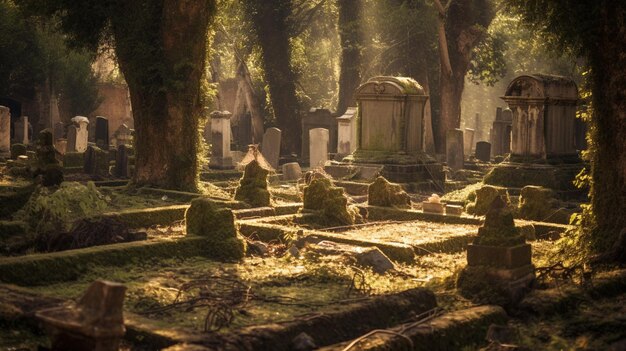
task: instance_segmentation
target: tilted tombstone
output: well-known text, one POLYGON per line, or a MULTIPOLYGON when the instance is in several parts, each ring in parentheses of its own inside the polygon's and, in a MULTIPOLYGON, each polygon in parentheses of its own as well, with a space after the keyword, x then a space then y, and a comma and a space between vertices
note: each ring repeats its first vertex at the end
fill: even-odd
POLYGON ((261 148, 261 152, 264 157, 273 168, 276 169, 278 168, 279 158, 280 156, 281 138, 282 133, 280 129, 272 127, 273 128, 268 128, 264 134, 261 148))
POLYGON ((519 76, 510 83, 503 98, 512 110, 512 133, 511 150, 512 158, 535 159, 545 159, 571 157, 577 158, 575 131, 575 124, 578 99, 578 92, 576 84, 571 79, 559 76, 537 74, 519 76))
POLYGON ((11 124, 11 120, 10 109, 4 106, 0 106, 0 157, 8 157, 11 153, 11 142, 10 138, 11 124))
POLYGON ((101 116, 96 116, 95 137, 95 142, 97 146, 103 150, 109 150, 109 127, 108 118, 101 116))
POLYGON ((477 159, 483 162, 489 162, 491 158, 491 145, 489 142, 483 141, 479 141, 476 145, 475 153, 476 159, 477 159))
POLYGON ((319 167, 323 167, 328 159, 329 133, 328 129, 320 128, 315 128, 310 130, 309 131, 309 137, 310 145, 309 143, 310 166, 312 168, 319 167))
POLYGON ((231 135, 230 120, 232 114, 227 111, 215 111, 210 114, 211 120, 211 154, 209 166, 210 168, 219 169, 232 169, 233 165, 230 148, 231 135))
POLYGON ((349 107, 344 114, 336 119, 338 127, 337 154, 343 156, 347 156, 356 150, 357 136, 356 107, 349 107))
POLYGON ((128 150, 126 146, 122 144, 117 147, 116 159, 115 166, 115 176, 119 178, 128 178, 128 150))
POLYGON ((77 152, 76 143, 77 145, 77 132, 78 128, 74 125, 69 125, 67 131, 67 141, 66 152, 77 152))
POLYGON ((448 130, 446 133, 446 161, 448 166, 455 171, 462 169, 464 167, 463 136, 463 131, 459 129, 455 129, 453 130, 448 130))
POLYGON ((76 152, 86 152, 89 141, 89 125, 90 123, 88 118, 83 116, 76 116, 70 120, 78 126, 76 136, 76 141, 75 146, 76 152))
POLYGON ((470 128, 465 128, 464 134, 463 139, 464 137, 464 154, 468 156, 469 157, 472 153, 472 147, 474 142, 475 130, 470 128))
POLYGON ((329 130, 329 150, 337 150, 337 121, 335 117, 333 117, 330 110, 321 108, 311 108, 309 112, 302 118, 302 160, 306 161, 309 157, 309 131, 316 128, 321 128, 329 130))
POLYGON ((282 165, 282 180, 289 181, 297 180, 301 178, 302 174, 302 171, 300 165, 296 162, 290 162, 292 163, 287 163, 282 165))
POLYGON ((59 139, 64 138, 65 132, 65 126, 63 122, 56 122, 53 128, 54 132, 54 138, 55 140, 59 139))

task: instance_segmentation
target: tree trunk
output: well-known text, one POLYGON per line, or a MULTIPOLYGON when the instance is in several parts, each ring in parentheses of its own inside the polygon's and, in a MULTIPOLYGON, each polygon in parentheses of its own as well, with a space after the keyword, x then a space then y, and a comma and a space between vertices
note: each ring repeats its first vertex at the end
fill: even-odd
POLYGON ((356 106, 354 94, 360 83, 361 79, 360 73, 361 57, 362 35, 361 29, 362 23, 362 5, 361 0, 338 0, 339 14, 339 19, 338 24, 342 50, 339 84, 338 102, 337 106, 336 113, 340 115, 344 113, 349 106, 356 106))
MULTIPOLYGON (((606 250, 616 241, 621 231, 626 230, 626 57, 624 53, 626 49, 626 24, 623 19, 626 14, 626 6, 619 5, 610 9, 605 6, 601 15, 600 38, 596 44, 598 48, 591 49, 590 62, 592 70, 593 106, 594 110, 592 123, 593 143, 592 178, 593 182, 591 195, 594 214, 597 226, 595 233, 599 250, 606 250)), ((626 247, 621 247, 623 258, 626 247)))
POLYGON ((244 2, 251 16, 258 41, 261 47, 263 68, 269 88, 270 98, 277 125, 282 131, 282 137, 281 150, 283 154, 299 153, 301 149, 301 120, 298 101, 296 95, 295 75, 291 66, 291 54, 289 28, 287 21, 292 9, 291 0, 279 0, 273 1, 256 0, 244 2))
POLYGON ((445 137, 447 131, 460 127, 461 113, 461 100, 464 87, 465 78, 472 55, 472 50, 479 44, 492 20, 495 16, 495 12, 489 0, 451 0, 445 11, 439 0, 434 0, 439 12, 439 43, 441 67, 440 74, 440 91, 441 95, 440 110, 440 120, 436 123, 435 138, 438 153, 445 153, 445 137))
POLYGON ((198 167, 199 117, 202 112, 200 101, 200 84, 204 71, 207 27, 214 8, 214 2, 210 0, 197 1, 185 0, 146 0, 121 2, 118 8, 119 14, 112 18, 112 26, 120 68, 129 86, 135 124, 135 146, 136 160, 134 182, 138 185, 148 185, 172 189, 197 190, 198 167), (129 14, 134 16, 131 21, 129 14))

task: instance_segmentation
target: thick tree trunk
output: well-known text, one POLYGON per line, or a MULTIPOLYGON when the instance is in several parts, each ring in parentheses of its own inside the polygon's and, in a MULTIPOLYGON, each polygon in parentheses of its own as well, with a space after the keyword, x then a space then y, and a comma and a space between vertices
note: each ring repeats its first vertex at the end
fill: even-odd
POLYGON ((292 9, 291 0, 279 0, 273 1, 255 0, 245 2, 252 17, 257 38, 261 48, 263 65, 266 80, 269 86, 270 98, 277 125, 282 131, 282 139, 281 150, 283 154, 299 153, 301 149, 301 120, 298 101, 296 95, 296 87, 295 83, 296 77, 291 65, 291 53, 289 31, 287 21, 292 9))
POLYGON ((123 2, 119 7, 119 17, 113 19, 112 26, 116 44, 116 52, 121 69, 129 86, 135 124, 135 144, 136 160, 134 182, 138 185, 148 185, 172 189, 193 190, 197 189, 198 163, 197 157, 199 136, 198 129, 199 117, 202 111, 200 103, 200 83, 204 70, 207 28, 214 6, 211 0, 196 1, 188 0, 147 0, 123 2), (128 14, 143 14, 130 20, 128 14))
MULTIPOLYGON (((596 233, 598 245, 597 249, 604 250, 611 246, 617 239, 621 231, 626 230, 626 57, 624 53, 626 49, 626 24, 624 20, 626 13, 626 6, 621 5, 608 9, 606 5, 601 16, 602 20, 600 40, 597 44, 599 48, 592 51, 590 59, 593 81, 593 145, 594 149, 592 164, 592 204, 597 226, 596 233)), ((622 253, 621 258, 625 257, 626 247, 621 247, 622 253)))
POLYGON ((446 10, 441 4, 439 0, 434 0, 440 16, 438 25, 440 57, 441 63, 440 86, 441 99, 440 106, 440 120, 436 123, 435 138, 438 153, 445 153, 445 136, 447 131, 460 127, 461 113, 461 100, 464 87, 465 76, 469 68, 469 64, 472 57, 472 51, 484 36, 487 28, 495 16, 495 12, 489 0, 450 0, 446 10))
POLYGON ((339 19, 338 24, 342 50, 339 84, 338 102, 336 112, 338 114, 343 114, 349 106, 356 106, 354 94, 359 85, 361 80, 360 71, 361 59, 362 33, 361 29, 362 23, 362 0, 338 0, 339 12, 339 19))

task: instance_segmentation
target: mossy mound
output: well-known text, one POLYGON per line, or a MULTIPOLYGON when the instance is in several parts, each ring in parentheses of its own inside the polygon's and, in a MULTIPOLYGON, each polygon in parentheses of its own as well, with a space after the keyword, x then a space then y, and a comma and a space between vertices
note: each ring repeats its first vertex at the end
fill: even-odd
POLYGON ((245 166, 244 173, 235 192, 235 200, 246 202, 253 207, 260 207, 269 206, 271 202, 270 192, 268 190, 268 180, 269 170, 262 167, 256 160, 252 160, 245 166))
POLYGON ((469 195, 468 198, 472 202, 466 205, 465 211, 470 214, 480 216, 485 215, 488 211, 492 202, 500 195, 504 196, 504 200, 505 200, 507 204, 510 203, 508 192, 504 189, 488 185, 484 185, 469 195))
POLYGON ((405 208, 411 208, 411 201, 409 196, 402 188, 399 184, 391 183, 381 176, 379 176, 375 181, 368 186, 368 204, 374 206, 388 207, 405 208))
POLYGON ((193 235, 205 237, 209 242, 209 246, 213 247, 216 258, 227 260, 237 260, 244 257, 246 250, 245 240, 239 234, 235 224, 235 219, 232 210, 221 207, 212 200, 205 198, 198 198, 191 201, 191 205, 187 210, 185 214, 186 230, 188 235, 193 235))
POLYGON ((503 164, 493 168, 484 178, 484 183, 497 186, 521 188, 528 185, 534 185, 554 189, 568 191, 572 191, 576 190, 573 182, 576 176, 584 166, 582 165, 564 165, 556 167, 544 165, 540 167, 532 164, 503 164))
POLYGON ((558 208, 558 201, 555 197, 555 193, 550 189, 538 186, 525 186, 521 191, 519 199, 519 213, 520 217, 525 219, 543 221, 555 212, 554 208, 558 208))
POLYGON ((17 156, 26 155, 27 149, 27 148, 24 144, 19 143, 13 144, 12 143, 10 150, 10 158, 14 160, 15 160, 19 157, 17 156))
POLYGON ((354 207, 348 205, 348 198, 345 196, 343 188, 333 186, 332 181, 327 178, 319 178, 311 181, 309 185, 304 188, 304 203, 303 208, 306 210, 312 210, 318 212, 327 225, 345 225, 354 224, 356 220, 360 217, 358 210, 354 207))

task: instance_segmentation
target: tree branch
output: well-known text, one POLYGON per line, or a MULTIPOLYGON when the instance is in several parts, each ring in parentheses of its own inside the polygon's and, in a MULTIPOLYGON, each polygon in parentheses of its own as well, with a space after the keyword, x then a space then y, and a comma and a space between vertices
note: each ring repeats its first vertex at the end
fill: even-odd
POLYGON ((438 44, 439 48, 440 58, 442 73, 448 76, 452 75, 452 70, 448 48, 448 44, 445 29, 445 16, 447 8, 449 4, 448 2, 445 8, 439 0, 434 0, 434 3, 439 13, 438 20, 438 44))

